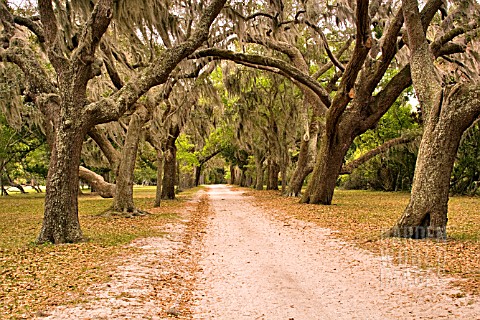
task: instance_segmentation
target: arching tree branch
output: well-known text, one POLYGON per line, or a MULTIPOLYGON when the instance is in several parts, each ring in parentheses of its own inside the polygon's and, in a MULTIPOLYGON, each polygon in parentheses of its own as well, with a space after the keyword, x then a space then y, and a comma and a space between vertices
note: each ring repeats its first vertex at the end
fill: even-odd
POLYGON ((365 163, 377 155, 384 153, 394 146, 396 146, 412 142, 416 139, 418 135, 413 135, 411 136, 403 137, 399 137, 388 141, 377 147, 369 151, 357 159, 350 162, 344 165, 341 170, 340 174, 351 174, 353 170, 357 168, 361 165, 365 163))
POLYGON ((321 85, 310 77, 288 63, 280 59, 272 58, 258 55, 254 55, 239 53, 235 53, 232 51, 213 48, 201 50, 190 57, 193 58, 197 58, 213 56, 237 62, 238 63, 246 63, 265 66, 279 69, 293 79, 306 86, 312 90, 321 100, 327 107, 331 104, 329 95, 321 85))

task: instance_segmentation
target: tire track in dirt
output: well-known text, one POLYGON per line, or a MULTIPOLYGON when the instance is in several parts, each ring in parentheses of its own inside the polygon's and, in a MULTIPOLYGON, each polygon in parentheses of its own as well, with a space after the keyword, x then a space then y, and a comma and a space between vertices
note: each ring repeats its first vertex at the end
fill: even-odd
POLYGON ((202 259, 199 263, 200 270, 197 276, 197 289, 194 295, 193 318, 198 319, 480 319, 480 305, 478 300, 471 297, 455 297, 456 292, 449 284, 449 280, 438 276, 432 272, 426 272, 410 267, 395 266, 368 252, 334 238, 329 230, 320 228, 312 224, 292 219, 288 223, 275 218, 275 214, 252 205, 250 199, 225 186, 211 186, 208 191, 214 215, 210 219, 204 239, 202 259))

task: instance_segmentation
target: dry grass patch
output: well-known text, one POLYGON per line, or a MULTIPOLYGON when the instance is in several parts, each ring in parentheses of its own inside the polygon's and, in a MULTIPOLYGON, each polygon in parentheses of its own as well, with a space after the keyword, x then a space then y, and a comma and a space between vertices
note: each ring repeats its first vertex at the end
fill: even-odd
POLYGON ((300 204, 298 198, 290 198, 281 196, 278 192, 266 191, 253 191, 249 189, 244 189, 248 195, 253 196, 257 205, 274 210, 286 216, 312 222, 322 227, 334 230, 339 238, 353 242, 360 247, 370 250, 377 254, 388 254, 398 263, 412 264, 424 268, 432 268, 442 273, 460 276, 458 283, 467 293, 480 295, 480 198, 462 197, 452 197, 449 204, 449 221, 447 230, 448 236, 447 241, 397 239, 385 238, 381 235, 392 226, 401 214, 409 201, 409 194, 365 191, 352 191, 338 190, 335 194, 333 204, 329 206, 300 204))
POLYGON ((44 196, 36 194, 22 195, 14 195, 0 198, 0 319, 15 319, 30 318, 38 311, 51 306, 80 302, 85 298, 87 288, 93 284, 107 281, 116 266, 112 261, 121 261, 113 259, 120 255, 133 253, 136 249, 124 245, 136 238, 150 236, 159 236, 163 234, 161 226, 167 223, 178 221, 178 214, 184 209, 187 199, 191 198, 193 191, 182 193, 178 200, 162 201, 162 208, 152 208, 155 189, 147 188, 135 188, 135 199, 138 206, 152 214, 142 217, 127 218, 102 217, 101 213, 111 206, 112 199, 103 199, 97 196, 89 195, 81 196, 79 200, 80 220, 84 234, 88 239, 86 243, 58 245, 36 245, 34 241, 40 230, 43 214, 44 196))

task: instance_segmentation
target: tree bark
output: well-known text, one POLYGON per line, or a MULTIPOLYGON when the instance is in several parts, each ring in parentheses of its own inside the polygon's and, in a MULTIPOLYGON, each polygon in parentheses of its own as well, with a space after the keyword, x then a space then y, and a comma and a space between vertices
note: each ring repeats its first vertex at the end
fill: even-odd
POLYGON ((96 192, 103 198, 113 198, 115 191, 115 184, 107 183, 102 176, 95 173, 80 165, 79 170, 79 177, 84 180, 87 181, 90 186, 95 189, 96 192))
POLYGON ((267 190, 278 190, 278 177, 280 170, 280 168, 277 162, 272 160, 273 159, 269 159, 268 162, 268 173, 267 190))
POLYGON ((4 187, 3 178, 3 163, 2 166, 0 168, 0 188, 1 196, 7 196, 9 195, 7 191, 4 187))
POLYGON ((236 183, 236 173, 235 166, 231 164, 229 167, 230 173, 230 184, 235 185, 236 183))
POLYGON ((343 131, 341 127, 330 137, 324 136, 322 137, 320 149, 318 153, 315 167, 312 174, 311 179, 301 200, 302 203, 319 204, 330 205, 332 201, 335 186, 343 164, 344 158, 350 146, 353 141, 354 137, 348 126, 345 126, 343 131))
POLYGON ((179 125, 175 125, 169 129, 169 135, 165 146, 164 157, 164 174, 162 184, 162 199, 175 199, 175 185, 177 172, 176 159, 176 151, 177 149, 175 143, 180 133, 179 125))
POLYGON ((195 174, 195 177, 194 186, 198 186, 200 183, 201 174, 203 165, 203 163, 199 164, 201 165, 195 166, 194 170, 195 174))
POLYGON ((240 169, 240 176, 239 180, 240 180, 238 184, 239 184, 239 186, 243 187, 247 187, 247 182, 245 171, 246 171, 243 167, 241 168, 240 169))
POLYGON ((389 235, 394 236, 413 238, 446 238, 446 232, 450 178, 459 144, 463 133, 480 115, 480 86, 461 84, 457 85, 452 88, 442 88, 441 81, 438 77, 431 57, 432 55, 424 32, 421 28, 421 20, 417 0, 402 0, 402 6, 408 37, 408 44, 411 54, 410 59, 413 84, 426 121, 417 159, 410 201, 403 214, 393 228, 389 231, 389 235))
POLYGON ((310 132, 308 141, 304 139, 302 139, 300 147, 300 151, 296 167, 294 172, 290 179, 288 184, 287 195, 290 196, 299 196, 305 179, 313 170, 315 163, 317 151, 317 145, 319 130, 319 126, 318 121, 316 116, 313 116, 310 123, 309 128, 309 132, 310 132))
POLYGON ((256 172, 256 178, 255 189, 258 190, 263 190, 264 180, 264 170, 263 161, 264 159, 259 156, 256 156, 255 158, 256 172))
POLYGON ((86 130, 80 127, 70 127, 73 121, 62 121, 61 125, 57 130, 55 136, 55 140, 51 154, 49 169, 47 179, 47 190, 45 202, 44 218, 41 230, 37 240, 40 243, 50 242, 55 244, 60 243, 72 243, 82 241, 83 237, 78 218, 79 165, 82 146, 86 130))
POLYGON ((141 132, 143 126, 147 120, 148 113, 145 107, 139 106, 136 112, 132 114, 128 127, 125 142, 122 150, 122 154, 116 179, 116 185, 115 196, 113 202, 113 211, 127 213, 135 213, 138 211, 135 206, 133 196, 134 174, 135 165, 141 132))

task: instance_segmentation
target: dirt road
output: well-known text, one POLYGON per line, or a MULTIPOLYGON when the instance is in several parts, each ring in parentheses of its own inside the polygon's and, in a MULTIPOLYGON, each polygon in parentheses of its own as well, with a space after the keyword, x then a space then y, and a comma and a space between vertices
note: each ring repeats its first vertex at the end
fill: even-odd
POLYGON ((176 317, 183 319, 217 319, 221 320, 262 319, 274 320, 385 319, 480 319, 480 302, 476 299, 460 294, 449 286, 449 280, 438 276, 433 272, 426 272, 409 267, 392 266, 387 256, 379 257, 337 239, 328 231, 312 224, 292 219, 286 220, 280 213, 268 212, 253 205, 251 199, 227 186, 209 186, 207 192, 201 191, 190 201, 178 224, 158 226, 167 233, 165 237, 139 239, 130 244, 138 249, 138 254, 118 258, 122 261, 112 275, 111 281, 94 286, 89 291, 90 295, 83 304, 60 306, 36 314, 38 319, 169 319, 176 317))
POLYGON ((196 302, 193 311, 195 319, 480 319, 480 303, 470 297, 458 297, 453 289, 448 287, 448 279, 443 279, 432 272, 428 273, 405 267, 395 267, 383 259, 335 239, 329 231, 300 221, 292 220, 287 223, 275 218, 273 214, 252 205, 249 199, 225 186, 210 186, 208 192, 214 213, 207 227, 197 283, 196 302))

